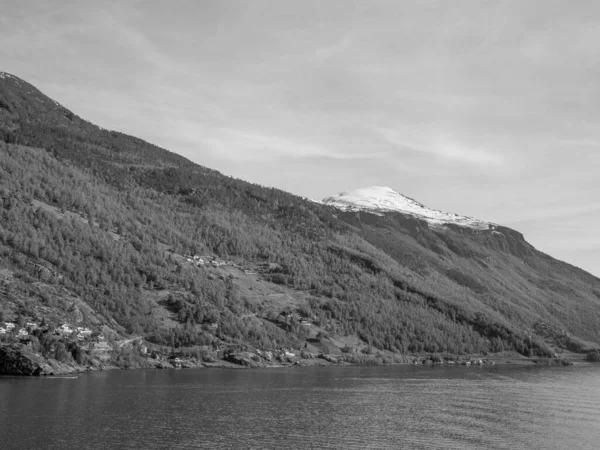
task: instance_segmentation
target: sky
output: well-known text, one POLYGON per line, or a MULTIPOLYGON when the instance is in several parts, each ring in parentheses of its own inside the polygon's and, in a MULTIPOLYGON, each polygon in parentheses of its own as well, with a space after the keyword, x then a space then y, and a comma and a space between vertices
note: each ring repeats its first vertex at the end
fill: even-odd
POLYGON ((223 173, 318 200, 349 189, 373 185, 388 186, 428 206, 502 224, 518 230, 538 249, 600 276, 600 105, 600 2, 539 0, 367 1, 261 1, 167 1, 4 0, 0 13, 0 69, 21 77, 80 116, 103 127, 135 135, 223 173))

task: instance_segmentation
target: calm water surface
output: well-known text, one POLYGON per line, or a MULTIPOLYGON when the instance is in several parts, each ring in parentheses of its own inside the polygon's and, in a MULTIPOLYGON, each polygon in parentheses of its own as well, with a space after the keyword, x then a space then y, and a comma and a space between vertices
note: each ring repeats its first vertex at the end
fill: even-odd
POLYGON ((382 367, 295 368, 260 370, 224 370, 208 369, 186 370, 109 371, 83 375, 76 379, 22 378, 0 378, 0 449, 228 449, 232 448, 255 449, 311 448, 320 449, 600 449, 600 365, 557 368, 513 367, 473 368, 459 367, 433 368, 396 366, 382 367))

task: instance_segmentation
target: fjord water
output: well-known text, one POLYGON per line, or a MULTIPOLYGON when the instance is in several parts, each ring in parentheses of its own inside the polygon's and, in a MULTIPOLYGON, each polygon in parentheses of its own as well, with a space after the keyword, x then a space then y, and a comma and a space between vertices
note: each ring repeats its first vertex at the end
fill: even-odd
POLYGON ((527 367, 416 367, 412 366, 368 367, 293 368, 262 370, 219 370, 215 369, 114 371, 86 374, 75 378, 0 378, 0 449, 196 449, 251 449, 313 448, 327 449, 600 449, 600 366, 583 366, 549 368, 527 367))

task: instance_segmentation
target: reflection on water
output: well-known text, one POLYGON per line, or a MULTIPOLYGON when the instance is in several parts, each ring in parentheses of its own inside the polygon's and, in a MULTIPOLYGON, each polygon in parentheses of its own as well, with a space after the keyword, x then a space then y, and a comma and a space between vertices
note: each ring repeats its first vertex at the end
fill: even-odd
POLYGON ((264 370, 186 370, 110 371, 83 375, 76 379, 38 379, 0 378, 0 449, 128 449, 191 448, 223 449, 238 448, 273 449, 289 448, 342 449, 600 449, 600 366, 549 368, 499 367, 487 368, 395 366, 391 367, 295 368, 264 370))

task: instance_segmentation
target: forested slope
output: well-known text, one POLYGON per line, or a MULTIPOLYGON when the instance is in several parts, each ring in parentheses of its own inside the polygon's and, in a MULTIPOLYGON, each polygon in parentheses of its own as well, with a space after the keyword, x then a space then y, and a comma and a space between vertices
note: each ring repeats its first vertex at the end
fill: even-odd
POLYGON ((44 308, 55 309, 57 321, 72 295, 94 311, 79 320, 97 326, 101 322, 111 326, 119 336, 141 335, 150 341, 175 347, 224 343, 261 349, 302 348, 334 337, 355 336, 366 346, 397 353, 446 352, 458 354, 511 350, 530 355, 550 355, 546 341, 566 347, 579 345, 577 337, 599 343, 600 279, 536 251, 518 232, 502 227, 490 232, 451 227, 431 229, 426 222, 395 212, 381 216, 360 212, 344 212, 283 192, 227 177, 141 140, 97 127, 72 114, 17 77, 5 76, 0 79, 0 183, 3 219, 0 223, 0 263, 8 289, 0 292, 3 316, 35 318, 44 308), (189 254, 232 263, 228 267, 197 266, 186 259, 189 254), (318 338, 299 322, 303 316, 320 332, 318 338), (39 286, 28 294, 26 284, 39 286))

